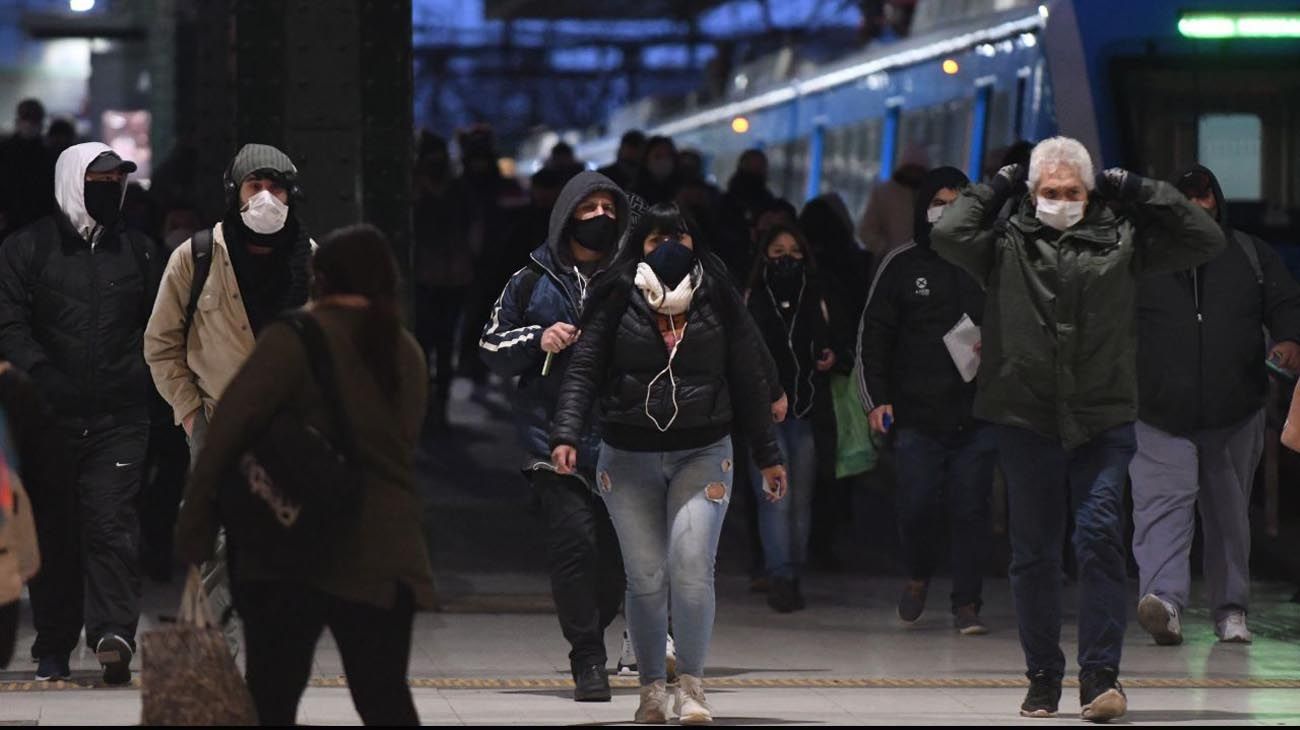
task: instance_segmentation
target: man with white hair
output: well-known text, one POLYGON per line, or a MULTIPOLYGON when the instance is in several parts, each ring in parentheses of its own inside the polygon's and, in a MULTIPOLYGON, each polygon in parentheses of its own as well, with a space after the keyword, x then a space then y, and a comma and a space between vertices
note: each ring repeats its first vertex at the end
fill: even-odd
POLYGON ((1001 169, 990 184, 968 186, 945 212, 931 233, 934 251, 967 270, 988 289, 975 417, 997 424, 1002 467, 1007 480, 1012 554, 1011 581, 1031 687, 1020 711, 1031 718, 1056 715, 1066 663, 1059 645, 1061 622, 1061 546, 1066 534, 1066 505, 1074 516, 1074 548, 1079 567, 1079 627, 1080 703, 1084 720, 1104 721, 1123 716, 1128 705, 1118 678, 1126 616, 1126 555, 1121 530, 1125 476, 1136 449, 1134 427, 1137 416, 1136 299, 1139 275, 1184 270, 1208 261, 1225 248, 1224 236, 1211 217, 1171 186, 1113 167, 1094 178, 1090 155, 1078 141, 1057 136, 1034 147, 1028 171, 1028 195, 1021 193, 1017 212, 1003 224, 995 216, 1017 188, 1025 172, 1016 164, 1001 169))

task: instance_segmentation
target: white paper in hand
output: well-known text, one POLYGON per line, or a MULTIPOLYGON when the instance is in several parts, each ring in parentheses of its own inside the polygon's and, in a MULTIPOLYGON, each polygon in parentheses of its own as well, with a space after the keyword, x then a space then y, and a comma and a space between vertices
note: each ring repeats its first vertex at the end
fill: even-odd
POLYGON ((943 340, 960 374, 965 382, 971 382, 975 378, 979 368, 981 358, 975 348, 981 341, 981 330, 973 322, 967 314, 963 314, 962 318, 944 335, 943 340))

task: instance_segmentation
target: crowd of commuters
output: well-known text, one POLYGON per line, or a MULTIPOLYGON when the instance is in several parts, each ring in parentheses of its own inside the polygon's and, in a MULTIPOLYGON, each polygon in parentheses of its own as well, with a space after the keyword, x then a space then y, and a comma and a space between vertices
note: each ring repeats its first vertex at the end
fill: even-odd
POLYGON ((225 208, 211 227, 200 221, 182 153, 148 192, 129 181, 137 167, 100 143, 73 144, 68 128, 43 130, 43 108, 25 101, 0 157, 30 177, 0 200, 0 402, 34 503, 44 568, 31 585, 37 680, 65 679, 82 632, 112 685, 130 681, 144 575, 166 579, 175 556, 201 570, 264 723, 291 724, 309 677, 316 640, 327 626, 337 640, 360 717, 370 725, 418 722, 406 680, 415 611, 435 606, 425 499, 416 488, 415 452, 422 433, 448 430, 453 377, 469 378, 481 398, 495 375, 509 384, 525 476, 539 505, 552 589, 578 701, 611 700, 605 631, 622 617, 626 627, 619 668, 639 675, 638 723, 713 721, 703 682, 716 611, 713 572, 730 503, 749 531, 753 586, 779 614, 806 608, 801 580, 827 548, 849 480, 838 476, 837 379, 857 385, 851 403, 892 456, 902 589, 896 611, 904 625, 920 619, 935 575, 950 573, 952 626, 962 635, 985 634, 983 573, 990 540, 990 496, 998 469, 1006 480, 1012 594, 1030 687, 1020 713, 1042 718, 1058 713, 1066 661, 1061 649, 1063 559, 1072 551, 1079 581, 1079 686, 1082 717, 1103 722, 1126 713, 1120 658, 1129 606, 1158 645, 1179 644, 1189 599, 1195 510, 1201 513, 1208 606, 1222 642, 1249 642, 1249 496, 1264 444, 1268 369, 1300 370, 1300 290, 1270 246, 1228 226, 1224 195, 1212 171, 1197 166, 1168 184, 1115 168, 1097 174, 1087 149, 1067 137, 1016 145, 981 182, 905 148, 890 181, 875 188, 858 224, 833 191, 797 207, 770 191, 766 155, 749 149, 722 190, 708 179, 705 157, 666 138, 627 132, 611 165, 593 172, 561 142, 525 186, 502 174, 491 129, 475 126, 449 141, 422 133, 414 155, 413 337, 401 321, 399 266, 382 231, 362 224, 312 239, 301 218, 297 166, 281 149, 252 143, 236 151, 220 180, 225 208), (312 502, 285 513, 264 447, 294 423, 313 436, 362 495, 325 541, 293 554, 247 538, 250 521, 223 494, 251 485, 288 530, 312 502), (1128 591, 1125 490, 1130 482, 1139 594, 1128 591))

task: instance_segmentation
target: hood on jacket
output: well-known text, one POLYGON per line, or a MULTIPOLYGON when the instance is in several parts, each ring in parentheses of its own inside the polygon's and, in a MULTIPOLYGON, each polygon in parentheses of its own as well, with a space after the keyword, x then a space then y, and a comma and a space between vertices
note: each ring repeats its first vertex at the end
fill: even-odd
MULTIPOLYGON (((89 240, 98 224, 89 214, 85 201, 85 177, 88 168, 101 154, 114 152, 108 145, 97 142, 89 142, 71 146, 61 153, 56 163, 55 174, 55 196, 59 207, 80 236, 89 240)), ((126 185, 122 185, 122 195, 125 199, 126 185)))
POLYGON ((1215 220, 1224 226, 1227 222, 1226 201, 1219 182, 1213 172, 1207 168, 1198 164, 1186 171, 1177 178, 1176 187, 1185 195, 1202 197, 1207 189, 1212 191, 1216 201, 1215 220))
POLYGON ((585 198, 596 192, 608 192, 614 197, 616 210, 616 219, 619 243, 609 253, 607 260, 612 260, 621 244, 630 222, 630 208, 627 196, 619 186, 603 174, 591 171, 583 171, 569 180, 560 193, 551 211, 546 246, 552 256, 558 261, 569 261, 568 240, 568 230, 575 210, 585 198))
POLYGON ((917 189, 914 200, 913 221, 914 240, 917 245, 928 249, 930 245, 930 234, 933 227, 927 217, 929 203, 938 192, 944 189, 962 190, 969 182, 967 176, 959 169, 949 166, 942 166, 929 171, 922 179, 917 189))

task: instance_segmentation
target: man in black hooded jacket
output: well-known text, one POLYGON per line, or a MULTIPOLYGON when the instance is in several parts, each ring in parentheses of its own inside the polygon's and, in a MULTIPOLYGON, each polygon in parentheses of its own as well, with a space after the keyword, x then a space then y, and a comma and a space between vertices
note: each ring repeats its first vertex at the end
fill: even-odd
POLYGON ((1182 642, 1180 615, 1187 605, 1190 585, 1189 555, 1194 531, 1194 509, 1199 506, 1204 537, 1204 573, 1217 636, 1224 642, 1246 643, 1252 639, 1245 620, 1248 607, 1250 529, 1248 512, 1252 484, 1264 443, 1264 406, 1267 390, 1265 327, 1274 345, 1268 357, 1284 369, 1300 369, 1300 291, 1278 255, 1267 243, 1228 226, 1223 193, 1212 171, 1198 165, 1177 179, 1178 189, 1213 215, 1223 229, 1229 245, 1219 256, 1196 269, 1146 278, 1139 291, 1139 421, 1136 428, 1138 451, 1130 467, 1134 504, 1134 554, 1140 573, 1139 623, 1163 646, 1182 642))
POLYGON ((951 603, 956 628, 965 635, 986 633, 978 614, 982 603, 981 554, 987 543, 987 506, 996 454, 993 430, 972 417, 976 386, 963 378, 944 342, 944 337, 965 315, 978 325, 984 311, 984 294, 971 276, 930 249, 930 229, 968 181, 960 170, 942 166, 927 173, 920 182, 914 202, 914 241, 889 251, 877 268, 859 332, 856 372, 860 398, 876 432, 896 431, 899 529, 908 581, 900 599, 897 613, 906 624, 916 621, 923 611, 929 583, 938 561, 939 519, 934 510, 943 492, 948 505, 954 581, 951 603))

